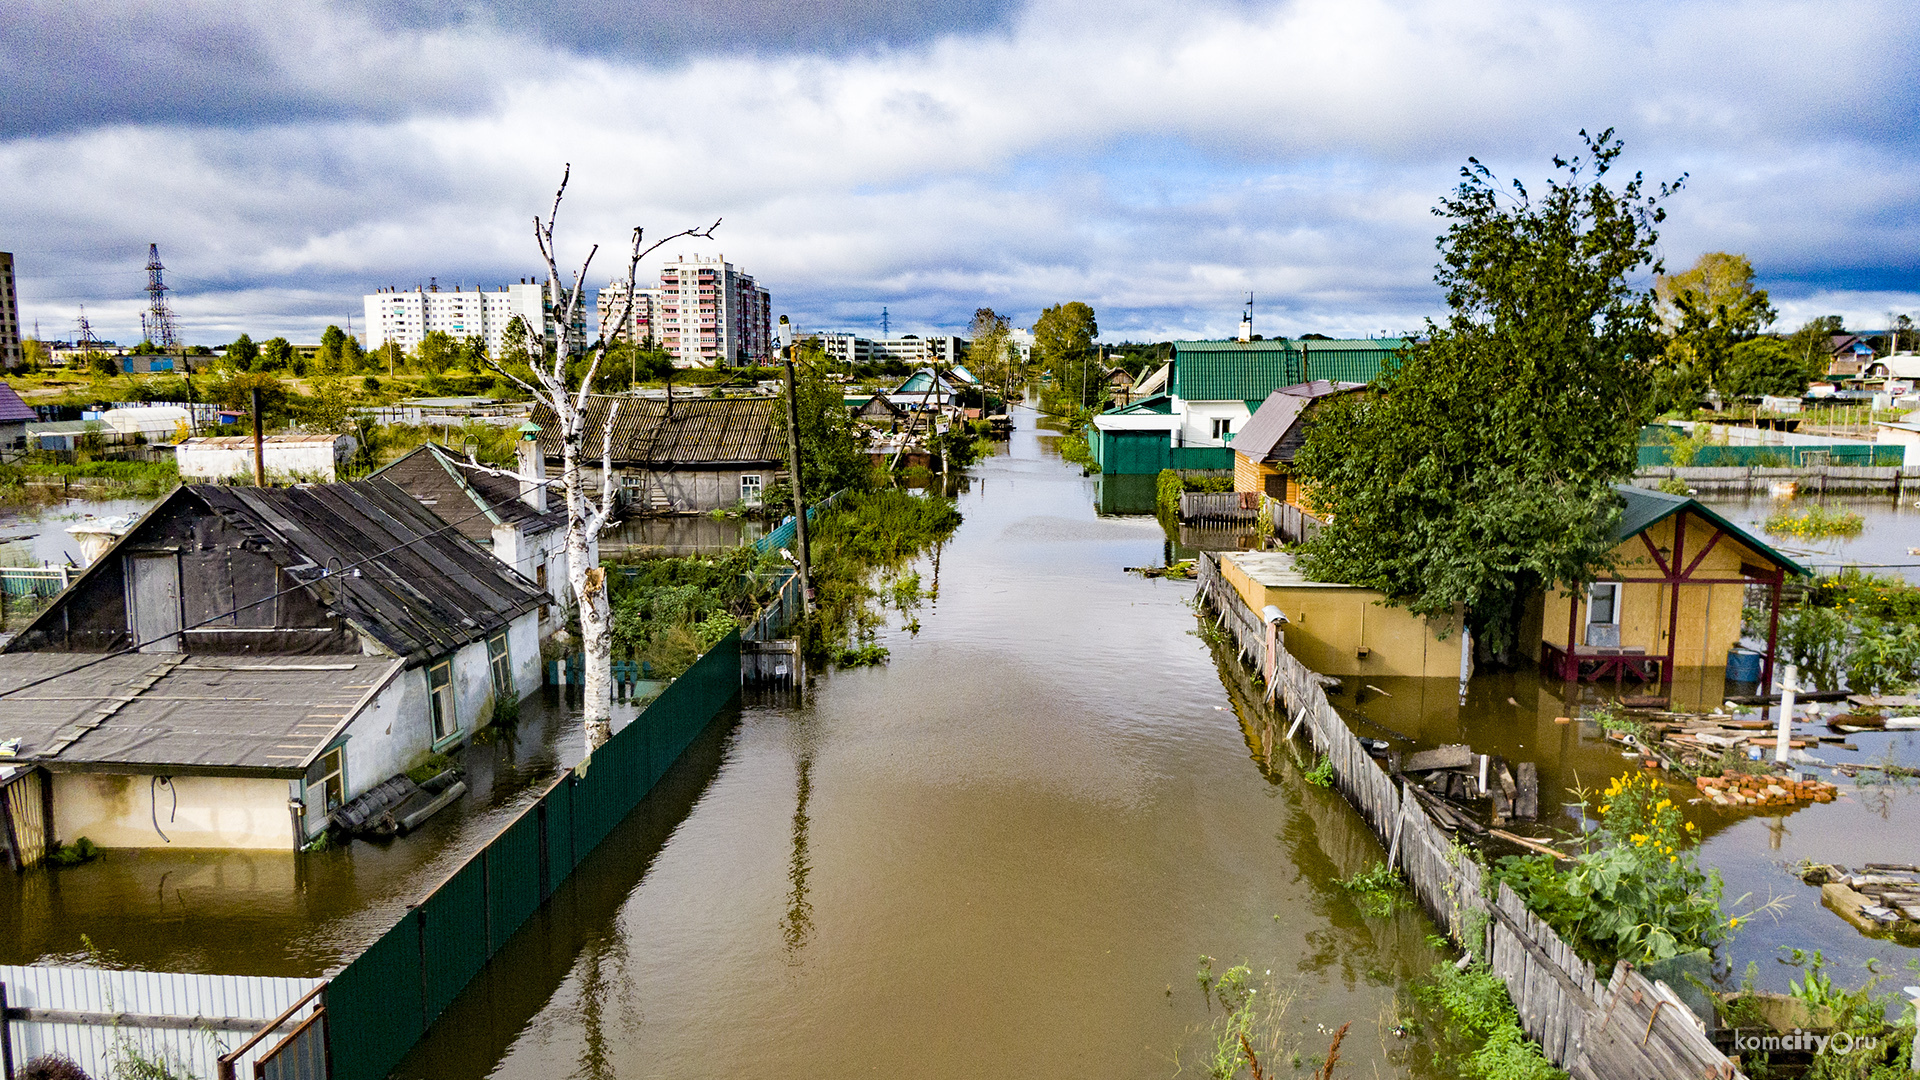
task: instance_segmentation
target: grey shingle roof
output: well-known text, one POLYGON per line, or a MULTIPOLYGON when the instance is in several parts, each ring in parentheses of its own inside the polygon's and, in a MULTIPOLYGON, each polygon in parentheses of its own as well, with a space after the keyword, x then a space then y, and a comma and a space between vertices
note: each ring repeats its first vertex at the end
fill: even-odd
MULTIPOLYGON (((608 411, 618 402, 613 433, 613 458, 616 464, 670 468, 734 464, 774 466, 785 460, 785 418, 779 399, 763 397, 674 401, 671 417, 666 414, 666 401, 637 398, 590 397, 584 422, 586 458, 597 462, 608 411)), ((541 450, 551 458, 562 453, 557 418, 544 405, 536 405, 532 421, 541 427, 541 450)))
POLYGON ((377 471, 374 476, 390 480, 455 525, 462 534, 480 543, 490 543, 492 526, 497 523, 516 525, 531 535, 566 526, 566 516, 560 499, 550 499, 548 512, 542 515, 520 497, 522 485, 516 480, 470 464, 450 449, 428 442, 377 471))

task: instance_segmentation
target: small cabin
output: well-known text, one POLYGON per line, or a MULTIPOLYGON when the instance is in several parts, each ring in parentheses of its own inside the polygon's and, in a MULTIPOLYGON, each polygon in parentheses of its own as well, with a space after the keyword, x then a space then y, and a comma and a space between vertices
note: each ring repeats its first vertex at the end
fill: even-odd
POLYGON ((1310 420, 1319 406, 1336 397, 1362 390, 1365 384, 1319 380, 1284 387, 1269 394, 1233 441, 1235 491, 1260 493, 1307 511, 1301 484, 1292 479, 1292 462, 1305 441, 1310 420))
POLYGON ((1626 506, 1612 533, 1614 566, 1574 593, 1559 587, 1536 592, 1525 614, 1539 629, 1521 639, 1538 641, 1538 660, 1547 672, 1569 681, 1607 679, 1670 683, 1677 669, 1723 669, 1742 636, 1742 614, 1748 586, 1766 587, 1770 598, 1769 630, 1762 661, 1762 685, 1771 684, 1782 588, 1789 576, 1807 576, 1808 570, 1695 499, 1622 484, 1617 488, 1626 506))

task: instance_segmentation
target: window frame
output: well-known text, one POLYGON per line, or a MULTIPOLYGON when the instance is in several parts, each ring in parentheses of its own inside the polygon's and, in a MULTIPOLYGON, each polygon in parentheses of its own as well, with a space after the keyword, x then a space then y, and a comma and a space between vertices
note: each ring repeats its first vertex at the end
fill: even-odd
POLYGON ((759 506, 763 504, 765 487, 764 474, 760 473, 742 473, 740 477, 740 499, 743 504, 749 506, 759 506))
POLYGON ((320 775, 314 780, 308 782, 308 787, 319 789, 321 812, 328 815, 346 804, 345 743, 341 742, 323 752, 315 762, 320 775), (330 788, 338 793, 330 797, 330 788))
POLYGON ((1587 604, 1587 617, 1585 621, 1587 625, 1619 626, 1622 595, 1622 583, 1607 581, 1596 581, 1589 585, 1586 596, 1587 604), (1597 606, 1595 602, 1596 594, 1603 589, 1607 590, 1606 606, 1609 617, 1604 620, 1595 618, 1597 606))
POLYGON ((492 687, 497 700, 517 700, 512 664, 510 645, 506 631, 502 630, 486 637, 486 643, 492 687), (497 643, 498 653, 494 652, 497 643))
POLYGON ((457 709, 457 701, 451 667, 451 657, 427 665, 427 681, 430 729, 432 746, 436 750, 458 738, 461 733, 457 709), (444 682, 436 686, 435 675, 444 672, 444 682))
POLYGON ((1212 437, 1215 441, 1230 442, 1233 433, 1231 429, 1232 417, 1211 417, 1212 437))

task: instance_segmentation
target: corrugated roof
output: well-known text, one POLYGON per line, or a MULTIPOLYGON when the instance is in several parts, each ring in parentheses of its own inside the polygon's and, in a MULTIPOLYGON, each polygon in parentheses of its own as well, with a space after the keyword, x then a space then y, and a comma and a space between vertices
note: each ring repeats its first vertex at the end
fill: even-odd
POLYGON ((491 543, 493 524, 511 524, 534 534, 566 526, 563 501, 550 494, 548 512, 542 515, 520 497, 523 486, 518 480, 471 464, 448 448, 428 442, 372 474, 390 480, 451 523, 465 536, 481 543, 491 543))
POLYGON ((1174 342, 1169 392, 1188 401, 1260 400, 1276 388, 1305 381, 1300 355, 1291 343, 1281 340, 1253 342, 1221 341, 1174 342))
POLYGON ((1621 483, 1615 487, 1625 502, 1623 514, 1609 536, 1617 543, 1627 540, 1669 517, 1684 511, 1699 514, 1755 552, 1798 575, 1811 576, 1809 571, 1752 534, 1732 523, 1708 506, 1692 498, 1621 483))
MULTIPOLYGON (((584 455, 590 463, 600 458, 600 444, 609 410, 618 404, 613 433, 613 460, 620 465, 643 465, 664 468, 730 464, 777 465, 786 460, 785 417, 780 400, 767 397, 679 400, 672 403, 672 416, 666 414, 666 401, 641 398, 590 396, 584 419, 584 455)), ((561 455, 561 442, 557 417, 543 405, 536 405, 532 421, 542 428, 539 438, 542 450, 550 459, 561 455)))
MULTIPOLYGON (((183 447, 202 447, 222 449, 249 448, 255 443, 251 436, 243 435, 227 436, 200 436, 187 439, 178 444, 183 447)), ((282 434, 263 437, 262 442, 266 445, 333 445, 346 436, 323 434, 282 434)))
POLYGON ((1232 445, 1235 451, 1257 461, 1268 461, 1276 447, 1294 427, 1311 403, 1319 399, 1360 389, 1362 385, 1357 383, 1317 380, 1312 382, 1282 388, 1275 391, 1256 409, 1245 428, 1236 436, 1232 445))
POLYGON ((50 681, 5 697, 0 738, 21 738, 20 759, 83 767, 124 766, 192 772, 298 776, 348 718, 405 663, 401 660, 368 657, 248 658, 135 653, 108 657, 70 653, 25 653, 0 657, 0 690, 52 676, 50 681))
POLYGON ((25 404, 8 383, 0 381, 0 422, 34 421, 40 419, 33 408, 25 404))
POLYGON ((1364 384, 1372 382, 1408 343, 1404 338, 1368 339, 1304 340, 1297 342, 1303 353, 1304 378, 1310 380, 1329 380, 1364 384))

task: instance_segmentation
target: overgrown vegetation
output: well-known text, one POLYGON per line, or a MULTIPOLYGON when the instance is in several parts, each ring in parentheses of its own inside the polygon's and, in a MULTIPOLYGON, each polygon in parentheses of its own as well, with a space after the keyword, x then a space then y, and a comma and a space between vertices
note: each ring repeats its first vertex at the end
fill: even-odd
POLYGON ((1175 521, 1179 519, 1181 495, 1188 492, 1221 493, 1235 490, 1232 476, 1212 476, 1184 474, 1176 470, 1168 469, 1160 471, 1156 480, 1156 513, 1175 521))
POLYGON ((100 856, 100 849, 88 837, 82 836, 70 844, 60 845, 47 852, 46 861, 51 865, 57 867, 70 867, 84 864, 100 856))
MULTIPOLYGON (((1779 655, 1797 665, 1803 685, 1826 689, 1844 688, 1861 693, 1900 693, 1920 683, 1920 588, 1897 577, 1875 575, 1848 567, 1838 574, 1819 578, 1800 603, 1782 608, 1779 625, 1779 655)), ((1768 611, 1751 607, 1745 611, 1745 634, 1763 640, 1768 631, 1768 611)))
POLYGON ((886 651, 874 641, 890 609, 898 612, 906 629, 917 633, 917 608, 932 592, 922 588, 920 576, 907 568, 913 559, 949 538, 962 520, 952 501, 937 495, 921 495, 896 487, 848 494, 816 522, 811 540, 815 605, 798 634, 809 657, 814 663, 836 660, 849 667, 884 661, 886 651))
POLYGON ((645 662, 655 678, 675 678, 720 640, 746 622, 773 597, 783 563, 777 553, 760 553, 749 543, 710 557, 654 557, 608 563, 614 659, 645 662))
POLYGON ((172 489, 179 481, 178 469, 174 461, 144 462, 97 458, 83 452, 76 461, 62 461, 50 455, 33 453, 14 463, 0 465, 0 504, 20 504, 32 502, 69 482, 86 484, 89 495, 103 497, 156 497, 172 489))
POLYGON ((1397 871, 1383 862, 1345 879, 1336 879, 1336 884, 1353 894, 1357 904, 1364 914, 1375 917, 1386 917, 1409 902, 1406 884, 1397 871))
POLYGON ((1823 505, 1815 505, 1798 512, 1789 507, 1782 507, 1774 511, 1765 521, 1764 528, 1767 533, 1777 536, 1789 536, 1802 540, 1818 540, 1836 537, 1852 537, 1860 535, 1864 528, 1865 518, 1860 513, 1850 510, 1829 508, 1823 505))
MULTIPOLYGON (((1638 771, 1611 781, 1600 795, 1597 810, 1598 830, 1587 838, 1584 850, 1566 865, 1547 855, 1507 856, 1493 869, 1495 879, 1507 883, 1584 958, 1607 970, 1620 958, 1641 964, 1720 944, 1751 914, 1728 917, 1721 912, 1722 881, 1718 869, 1701 870, 1696 863, 1697 829, 1681 815, 1660 778, 1638 771)), ((1588 796, 1576 791, 1585 815, 1588 796)))
POLYGON ((1437 965, 1416 993, 1446 1014, 1445 1037, 1460 1052, 1452 1057, 1458 1062, 1460 1075, 1471 1080, 1554 1080, 1565 1076, 1545 1059, 1538 1045, 1530 1041, 1523 1031, 1505 983, 1481 963, 1475 962, 1462 969, 1450 964, 1437 965))
POLYGON ((1315 764, 1303 774, 1303 778, 1311 785, 1326 788, 1332 787, 1335 778, 1332 763, 1329 757, 1322 755, 1317 760, 1315 764))
MULTIPOLYGON (((1814 1030, 1827 1038, 1825 1052, 1815 1053, 1806 1070, 1776 1066, 1765 1052, 1748 1051, 1741 1056, 1742 1071, 1756 1080, 1792 1075, 1813 1080, 1907 1080, 1913 1076, 1910 1066, 1914 1036, 1913 1014, 1898 994, 1877 991, 1891 976, 1879 970, 1877 961, 1867 961, 1867 980, 1854 990, 1834 985, 1822 953, 1781 946, 1789 954, 1781 962, 1804 971, 1803 977, 1789 980, 1789 998, 1803 1013, 1786 1026, 1814 1030), (1893 1024, 1886 1021, 1889 1014, 1897 1016, 1893 1024)), ((1765 1006, 1756 991, 1759 965, 1750 962, 1737 992, 1719 1006, 1722 1025, 1739 1029, 1777 1029, 1785 1017, 1765 1006)), ((1920 961, 1908 961, 1908 970, 1920 971, 1920 961)))

